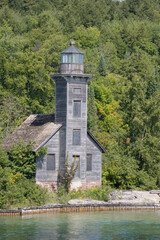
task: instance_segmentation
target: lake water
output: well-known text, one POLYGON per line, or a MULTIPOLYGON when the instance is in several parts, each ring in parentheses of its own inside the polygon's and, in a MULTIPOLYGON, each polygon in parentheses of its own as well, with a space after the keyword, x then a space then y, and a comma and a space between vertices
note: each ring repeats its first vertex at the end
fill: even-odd
POLYGON ((107 212, 96 212, 74 213, 54 213, 35 215, 31 215, 20 217, 0 217, 0 239, 15 240, 31 240, 29 239, 38 240, 100 240, 112 240, 129 239, 133 240, 136 239, 149 240, 151 239, 156 240, 160 240, 160 211, 109 211, 107 212))

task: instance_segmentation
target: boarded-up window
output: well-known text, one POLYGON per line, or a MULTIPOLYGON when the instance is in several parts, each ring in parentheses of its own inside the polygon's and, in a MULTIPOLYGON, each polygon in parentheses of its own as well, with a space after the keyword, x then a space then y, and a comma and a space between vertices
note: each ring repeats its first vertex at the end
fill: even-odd
POLYGON ((48 155, 47 156, 47 170, 53 170, 51 171, 55 170, 55 154, 50 154, 48 155))
POLYGON ((80 156, 78 155, 73 155, 73 161, 75 161, 75 165, 76 167, 79 161, 79 166, 75 174, 75 177, 80 178, 80 156))
POLYGON ((81 88, 73 88, 73 93, 76 94, 81 94, 81 88))
POLYGON ((92 171, 92 154, 87 154, 87 160, 86 167, 86 171, 92 171))
POLYGON ((73 129, 73 145, 81 145, 81 133, 80 129, 73 129))
POLYGON ((81 117, 81 101, 79 100, 74 100, 73 103, 73 117, 81 117))

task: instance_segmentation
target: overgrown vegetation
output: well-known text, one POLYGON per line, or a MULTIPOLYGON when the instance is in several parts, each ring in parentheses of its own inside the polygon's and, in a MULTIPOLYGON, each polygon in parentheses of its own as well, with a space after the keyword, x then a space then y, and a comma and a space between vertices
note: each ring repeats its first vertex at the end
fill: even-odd
MULTIPOLYGON (((42 188, 35 184, 35 180, 32 178, 35 173, 35 154, 31 151, 33 145, 30 143, 26 145, 20 143, 12 147, 8 155, 0 148, 0 208, 6 208, 18 206, 18 207, 22 206, 31 205, 40 205, 44 204, 47 200, 47 190, 42 188)), ((40 151, 45 152, 45 148, 40 151)))
MULTIPOLYGON (((84 52, 85 70, 95 75, 89 86, 88 111, 88 128, 97 138, 107 150, 103 160, 103 185, 108 184, 116 188, 134 188, 151 189, 160 187, 160 103, 159 99, 160 93, 160 79, 159 75, 160 69, 160 2, 156 0, 126 0, 121 2, 109 0, 94 1, 88 0, 75 0, 71 1, 51 0, 19 0, 9 1, 0 2, 0 106, 0 138, 2 142, 30 113, 49 113, 54 111, 54 82, 49 76, 52 72, 57 73, 60 62, 60 52, 67 47, 70 39, 74 39, 78 48, 84 52)), ((11 168, 14 174, 21 173, 30 178, 33 176, 35 166, 31 169, 28 163, 25 168, 15 165, 18 160, 11 156, 13 160, 11 168)), ((3 169, 7 163, 1 158, 0 162, 3 169)))
POLYGON ((59 188, 57 195, 58 196, 57 201, 61 203, 67 203, 69 200, 74 199, 91 199, 104 201, 108 201, 109 199, 109 193, 114 190, 109 186, 105 185, 106 186, 96 186, 89 189, 83 190, 80 188, 77 190, 73 190, 68 193, 67 194, 66 190, 62 184, 59 188))

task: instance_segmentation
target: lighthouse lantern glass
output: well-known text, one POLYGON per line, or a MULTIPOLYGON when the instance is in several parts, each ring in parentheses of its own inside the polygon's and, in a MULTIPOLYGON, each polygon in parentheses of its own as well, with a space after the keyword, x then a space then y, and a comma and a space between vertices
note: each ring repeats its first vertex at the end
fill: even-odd
POLYGON ((62 53, 61 56, 61 63, 74 63, 83 64, 83 54, 71 53, 62 53))

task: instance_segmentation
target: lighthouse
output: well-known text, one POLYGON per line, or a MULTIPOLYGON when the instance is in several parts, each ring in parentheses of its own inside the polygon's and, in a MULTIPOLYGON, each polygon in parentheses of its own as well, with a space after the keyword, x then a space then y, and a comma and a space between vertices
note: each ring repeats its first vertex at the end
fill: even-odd
MULTIPOLYGON (((55 81, 55 123, 63 125, 60 131, 60 158, 59 163, 60 169, 64 174, 65 168, 65 162, 67 154, 69 159, 70 165, 75 158, 80 163, 78 169, 72 182, 72 186, 81 187, 86 186, 87 177, 93 169, 93 158, 97 156, 93 151, 88 149, 90 144, 87 143, 88 134, 87 129, 87 98, 88 82, 92 79, 92 75, 84 73, 84 68, 83 59, 84 53, 77 48, 74 41, 72 40, 68 48, 61 52, 61 56, 60 73, 51 75, 51 76, 55 81)), ((101 181, 101 156, 96 160, 100 163, 96 165, 99 172, 98 178, 95 182, 99 185, 101 181)), ((98 174, 95 172, 96 176, 98 174)))
POLYGON ((77 189, 80 187, 83 189, 89 188, 97 185, 101 185, 101 177, 102 155, 105 151, 105 150, 92 134, 92 133, 87 130, 87 94, 88 82, 92 79, 92 75, 84 73, 83 52, 76 48, 74 41, 72 40, 68 48, 61 52, 61 56, 60 73, 49 75, 55 80, 55 113, 45 114, 32 114, 12 133, 3 144, 3 148, 7 151, 11 146, 14 143, 21 141, 25 143, 33 142, 35 152, 43 147, 47 147, 47 154, 36 158, 36 183, 44 187, 46 187, 56 191, 59 181, 58 169, 65 175, 65 162, 68 154, 69 164, 72 164, 73 160, 77 160, 79 163, 79 167, 77 170, 71 185, 72 189, 77 189))

